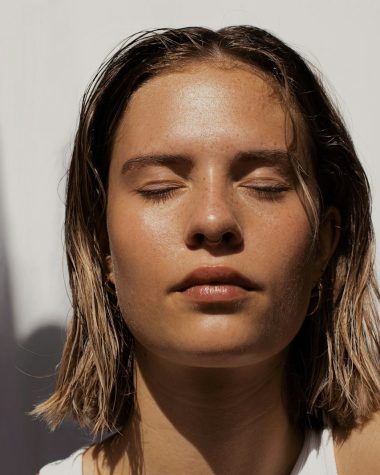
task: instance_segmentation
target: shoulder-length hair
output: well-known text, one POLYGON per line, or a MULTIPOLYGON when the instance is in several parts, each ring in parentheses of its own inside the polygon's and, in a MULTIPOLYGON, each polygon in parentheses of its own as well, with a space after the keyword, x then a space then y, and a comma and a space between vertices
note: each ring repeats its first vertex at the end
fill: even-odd
POLYGON ((53 429, 68 415, 94 432, 117 429, 125 425, 134 408, 133 339, 119 311, 114 287, 107 280, 106 257, 109 253, 106 225, 107 184, 110 160, 115 132, 132 94, 143 84, 163 72, 183 67, 190 62, 219 62, 244 63, 263 75, 276 88, 293 126, 293 139, 289 147, 289 158, 312 209, 310 219, 316 236, 325 208, 335 206, 341 214, 341 236, 336 250, 323 275, 323 290, 318 310, 311 316, 306 316, 303 326, 290 347, 284 388, 289 404, 289 418, 300 427, 328 427, 348 431, 363 423, 380 407, 379 340, 379 319, 376 306, 380 296, 374 273, 374 238, 371 220, 371 202, 368 181, 342 119, 328 97, 317 74, 294 50, 266 31, 250 26, 231 26, 216 31, 195 27, 147 31, 130 38, 103 64, 85 93, 68 176, 65 228, 66 248, 73 309, 73 313, 59 369, 55 391, 49 399, 36 407, 34 414, 43 415, 53 429), (319 189, 317 194, 311 192, 306 173, 300 166, 299 153, 308 154, 319 189))

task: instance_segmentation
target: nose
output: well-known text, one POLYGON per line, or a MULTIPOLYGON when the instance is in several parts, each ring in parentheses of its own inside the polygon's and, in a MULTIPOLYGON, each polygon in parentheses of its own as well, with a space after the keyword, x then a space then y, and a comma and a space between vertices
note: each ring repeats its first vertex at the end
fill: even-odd
POLYGON ((243 234, 242 227, 234 210, 232 201, 229 199, 225 190, 209 190, 191 203, 192 208, 187 221, 185 233, 185 240, 186 244, 189 248, 194 249, 201 247, 216 248, 226 248, 235 250, 241 246, 243 242, 243 234))

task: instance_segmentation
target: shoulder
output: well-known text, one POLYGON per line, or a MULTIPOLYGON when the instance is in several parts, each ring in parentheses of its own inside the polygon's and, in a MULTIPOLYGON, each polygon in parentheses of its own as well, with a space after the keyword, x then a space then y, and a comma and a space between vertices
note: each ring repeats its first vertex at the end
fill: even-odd
POLYGON ((68 457, 64 459, 55 461, 44 466, 40 470, 38 475, 82 475, 82 462, 83 454, 87 447, 77 450, 68 457))
POLYGON ((376 412, 370 420, 361 427, 353 430, 347 438, 343 441, 335 440, 334 445, 335 455, 338 472, 341 475, 357 475, 358 473, 375 474, 380 473, 380 412, 376 412))
MULTIPOLYGON (((122 462, 123 454, 125 450, 125 446, 119 443, 120 439, 117 433, 115 433, 98 443, 90 446, 83 454, 83 459, 82 463, 83 471, 83 475, 89 474, 93 475, 98 474, 111 474, 116 472, 119 473, 120 467, 117 466, 122 462)), ((123 462, 122 464, 124 468, 123 462)))

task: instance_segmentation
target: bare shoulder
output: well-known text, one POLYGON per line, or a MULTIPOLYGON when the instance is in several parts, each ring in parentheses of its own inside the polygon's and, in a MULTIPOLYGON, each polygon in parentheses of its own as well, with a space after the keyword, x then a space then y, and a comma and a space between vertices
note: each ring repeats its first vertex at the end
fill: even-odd
POLYGON ((119 439, 115 434, 105 439, 103 442, 90 446, 83 455, 82 466, 83 475, 115 475, 128 473, 121 457, 123 452, 120 447, 119 439))
POLYGON ((102 444, 97 444, 88 448, 83 455, 82 464, 82 469, 83 475, 107 475, 111 473, 109 465, 107 462, 107 458, 105 454, 105 450, 102 444))
POLYGON ((83 455, 82 463, 82 467, 83 475, 87 475, 94 474, 99 475, 100 473, 97 461, 95 446, 92 446, 87 449, 83 455))
POLYGON ((350 435, 343 442, 339 441, 334 442, 334 446, 338 475, 355 475, 359 474, 374 475, 380 474, 380 412, 377 412, 368 422, 361 427, 352 431, 350 435))

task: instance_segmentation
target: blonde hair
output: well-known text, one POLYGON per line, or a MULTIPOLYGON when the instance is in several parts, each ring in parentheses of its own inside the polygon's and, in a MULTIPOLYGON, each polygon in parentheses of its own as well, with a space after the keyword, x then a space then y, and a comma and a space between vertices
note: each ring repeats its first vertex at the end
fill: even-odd
POLYGON ((342 217, 340 242, 323 276, 324 289, 318 311, 306 320, 290 347, 286 376, 286 392, 290 416, 298 426, 331 427, 348 431, 366 421, 380 406, 380 384, 379 361, 380 348, 379 321, 376 305, 380 298, 374 272, 374 239, 371 218, 371 203, 368 182, 343 121, 327 96, 318 77, 298 54, 277 38, 263 30, 249 26, 234 26, 215 31, 204 28, 185 28, 147 31, 127 40, 110 59, 104 63, 85 93, 68 176, 65 230, 67 258, 72 297, 73 315, 58 371, 56 389, 50 398, 36 407, 33 413, 44 416, 53 429, 68 415, 94 432, 117 429, 125 425, 134 409, 133 339, 119 310, 114 287, 108 283, 105 259, 109 252, 106 227, 106 210, 108 171, 115 132, 131 95, 145 82, 163 71, 172 69, 190 61, 214 61, 223 58, 248 65, 263 73, 277 88, 292 119, 295 134, 289 154, 299 180, 311 205, 315 233, 326 206, 336 206, 342 217), (301 169, 296 155, 303 146, 310 157, 318 187, 319 198, 313 199, 307 181, 307 173, 301 169))

